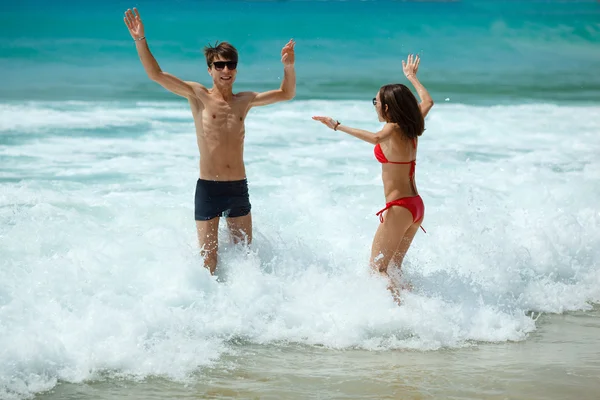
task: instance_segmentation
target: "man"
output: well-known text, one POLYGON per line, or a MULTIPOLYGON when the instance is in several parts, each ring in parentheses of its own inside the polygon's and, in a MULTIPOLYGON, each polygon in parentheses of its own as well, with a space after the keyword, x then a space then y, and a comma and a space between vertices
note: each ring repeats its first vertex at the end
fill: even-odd
POLYGON ((182 80, 162 70, 151 53, 144 34, 144 28, 138 9, 126 10, 124 21, 135 43, 137 51, 148 77, 170 91, 187 99, 190 105, 196 129, 197 142, 200 154, 200 176, 197 182, 195 197, 195 216, 199 243, 205 266, 214 274, 217 262, 219 220, 221 216, 226 217, 229 230, 236 242, 250 243, 252 239, 252 218, 243 155, 245 131, 244 120, 250 108, 290 100, 295 96, 294 41, 290 40, 282 49, 282 62, 284 66, 284 77, 280 89, 260 93, 248 92, 232 93, 232 87, 235 80, 238 57, 237 51, 230 43, 223 42, 213 47, 208 45, 204 50, 209 73, 213 81, 213 87, 209 89, 199 83, 182 80))

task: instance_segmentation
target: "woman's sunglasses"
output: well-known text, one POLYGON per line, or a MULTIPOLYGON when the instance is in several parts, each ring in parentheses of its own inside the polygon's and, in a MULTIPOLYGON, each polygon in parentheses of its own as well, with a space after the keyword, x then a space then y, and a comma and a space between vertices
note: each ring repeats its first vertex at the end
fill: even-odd
POLYGON ((217 71, 222 71, 227 65, 227 67, 231 72, 231 70, 235 70, 237 67, 237 62, 235 61, 217 61, 212 63, 214 67, 217 71))
POLYGON ((372 102, 375 107, 377 105, 377 101, 376 98, 374 98, 373 97, 372 102))

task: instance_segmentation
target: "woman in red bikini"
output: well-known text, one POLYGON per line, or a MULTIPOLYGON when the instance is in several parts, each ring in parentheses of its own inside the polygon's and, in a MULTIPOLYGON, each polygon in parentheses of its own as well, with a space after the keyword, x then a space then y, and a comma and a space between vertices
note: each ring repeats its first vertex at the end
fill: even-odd
MULTIPOLYGON (((414 178, 418 137, 424 132, 424 119, 433 105, 433 100, 416 76, 420 61, 418 56, 409 55, 406 61, 402 61, 404 74, 415 88, 421 100, 420 104, 409 88, 402 84, 392 84, 382 86, 373 100, 380 122, 386 122, 382 129, 375 133, 346 126, 329 117, 316 116, 312 119, 322 122, 331 129, 344 132, 375 145, 375 157, 382 165, 382 177, 386 202, 386 206, 376 214, 380 217, 380 224, 373 240, 371 258, 371 266, 389 279, 388 270, 390 263, 399 269, 410 245, 423 220, 424 214, 424 204, 417 191, 414 178)), ((390 280, 390 290, 394 286, 390 280)))

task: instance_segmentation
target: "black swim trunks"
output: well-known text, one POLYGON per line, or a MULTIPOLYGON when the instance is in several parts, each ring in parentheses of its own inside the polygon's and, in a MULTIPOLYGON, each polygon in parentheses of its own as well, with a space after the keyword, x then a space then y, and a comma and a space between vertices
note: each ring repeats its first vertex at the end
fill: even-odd
POLYGON ((227 217, 237 217, 244 216, 250 213, 251 207, 249 200, 248 186, 246 179, 234 181, 217 181, 198 179, 195 194, 195 220, 200 221, 206 221, 220 216, 227 217))

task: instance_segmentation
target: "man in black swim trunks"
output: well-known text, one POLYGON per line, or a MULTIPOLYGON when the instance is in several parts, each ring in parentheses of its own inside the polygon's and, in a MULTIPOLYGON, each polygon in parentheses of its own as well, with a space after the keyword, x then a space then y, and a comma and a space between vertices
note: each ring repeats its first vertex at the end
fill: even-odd
POLYGON ((200 176, 197 182, 195 198, 195 216, 199 243, 206 267, 214 274, 217 262, 219 220, 221 216, 226 217, 228 227, 236 242, 250 243, 252 239, 252 218, 243 155, 245 131, 244 120, 250 108, 293 99, 296 83, 294 64, 294 41, 290 40, 283 48, 281 54, 284 67, 284 77, 279 89, 263 92, 241 92, 233 95, 232 86, 236 78, 238 55, 237 50, 227 42, 222 42, 214 47, 208 45, 204 51, 213 86, 210 90, 199 83, 182 80, 162 70, 151 53, 144 34, 144 27, 138 11, 134 9, 126 11, 124 20, 135 43, 138 54, 148 77, 173 93, 188 99, 196 127, 197 142, 200 154, 200 176))

